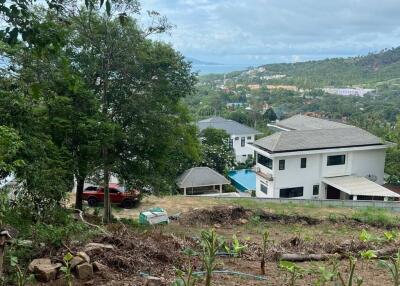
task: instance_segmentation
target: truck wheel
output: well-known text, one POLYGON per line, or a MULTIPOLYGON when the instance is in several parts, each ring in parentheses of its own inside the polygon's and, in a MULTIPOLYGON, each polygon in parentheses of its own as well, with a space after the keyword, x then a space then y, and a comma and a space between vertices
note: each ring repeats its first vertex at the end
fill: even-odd
POLYGON ((94 207, 97 206, 98 202, 97 198, 93 197, 89 197, 87 200, 88 204, 90 207, 94 207))
POLYGON ((134 206, 134 202, 130 199, 124 199, 126 200, 122 201, 121 206, 124 208, 132 208, 134 206))

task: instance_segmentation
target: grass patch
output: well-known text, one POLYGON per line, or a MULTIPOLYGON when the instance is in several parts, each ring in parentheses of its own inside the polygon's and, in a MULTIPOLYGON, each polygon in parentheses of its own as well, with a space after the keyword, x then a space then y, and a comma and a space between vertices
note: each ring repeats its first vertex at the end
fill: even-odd
POLYGON ((353 219, 360 222, 367 223, 367 224, 381 226, 379 225, 386 226, 397 226, 399 223, 399 217, 391 213, 384 209, 368 207, 368 208, 358 210, 352 215, 352 219, 353 219))

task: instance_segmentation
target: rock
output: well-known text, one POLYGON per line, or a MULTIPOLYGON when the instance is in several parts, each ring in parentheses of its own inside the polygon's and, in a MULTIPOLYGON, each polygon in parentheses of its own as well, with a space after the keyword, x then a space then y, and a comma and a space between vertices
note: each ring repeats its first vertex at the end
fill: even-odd
POLYGON ((221 224, 214 224, 214 227, 217 228, 221 228, 221 224))
POLYGON ((40 265, 51 265, 51 260, 48 258, 38 258, 40 259, 36 259, 32 260, 28 267, 29 272, 33 273, 34 271, 35 266, 40 265))
POLYGON ((56 278, 58 270, 62 265, 61 263, 57 263, 55 264, 39 264, 34 266, 34 271, 35 277, 38 281, 47 282, 57 279, 56 278))
POLYGON ((71 269, 75 269, 76 267, 77 266, 85 262, 85 261, 82 257, 78 256, 75 256, 70 262, 71 269))
POLYGON ((102 263, 95 261, 97 262, 94 262, 92 263, 93 269, 94 272, 105 271, 109 268, 105 265, 101 264, 102 263))
POLYGON ((152 276, 147 276, 146 279, 145 286, 161 286, 166 285, 165 280, 161 278, 152 276))
POLYGON ((84 252, 88 252, 94 250, 111 250, 115 248, 113 246, 109 244, 93 243, 89 243, 85 246, 84 251, 84 252))
POLYGON ((242 218, 239 220, 240 224, 244 224, 248 223, 248 220, 243 218, 242 218))
POLYGON ((82 280, 88 280, 92 278, 93 278, 93 269, 92 265, 86 262, 85 263, 78 265, 76 268, 78 278, 82 280))
POLYGON ((84 252, 79 252, 78 251, 77 256, 82 258, 88 263, 90 263, 90 257, 84 252))

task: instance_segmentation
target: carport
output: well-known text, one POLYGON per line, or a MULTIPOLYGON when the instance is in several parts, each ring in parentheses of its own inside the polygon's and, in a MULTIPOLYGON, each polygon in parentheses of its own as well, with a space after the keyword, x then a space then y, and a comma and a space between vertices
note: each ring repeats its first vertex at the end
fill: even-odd
POLYGON ((195 167, 185 171, 177 180, 177 184, 180 189, 183 190, 183 193, 185 196, 189 194, 193 195, 194 194, 206 193, 217 192, 222 193, 222 186, 230 184, 229 180, 214 170, 208 167, 195 167))
POLYGON ((325 197, 328 199, 341 199, 364 200, 382 200, 386 201, 390 198, 399 198, 400 195, 376 183, 371 181, 364 177, 354 176, 339 176, 337 177, 323 178, 322 183, 325 184, 325 197))

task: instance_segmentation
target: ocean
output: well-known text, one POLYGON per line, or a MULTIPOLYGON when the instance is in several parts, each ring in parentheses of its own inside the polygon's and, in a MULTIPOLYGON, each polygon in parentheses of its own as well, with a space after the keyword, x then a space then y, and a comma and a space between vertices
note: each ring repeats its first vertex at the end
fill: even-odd
POLYGON ((246 70, 249 66, 250 65, 244 64, 230 64, 232 65, 218 64, 214 65, 210 64, 192 64, 192 70, 199 73, 199 75, 212 74, 210 73, 218 74, 229 73, 229 72, 246 70))

